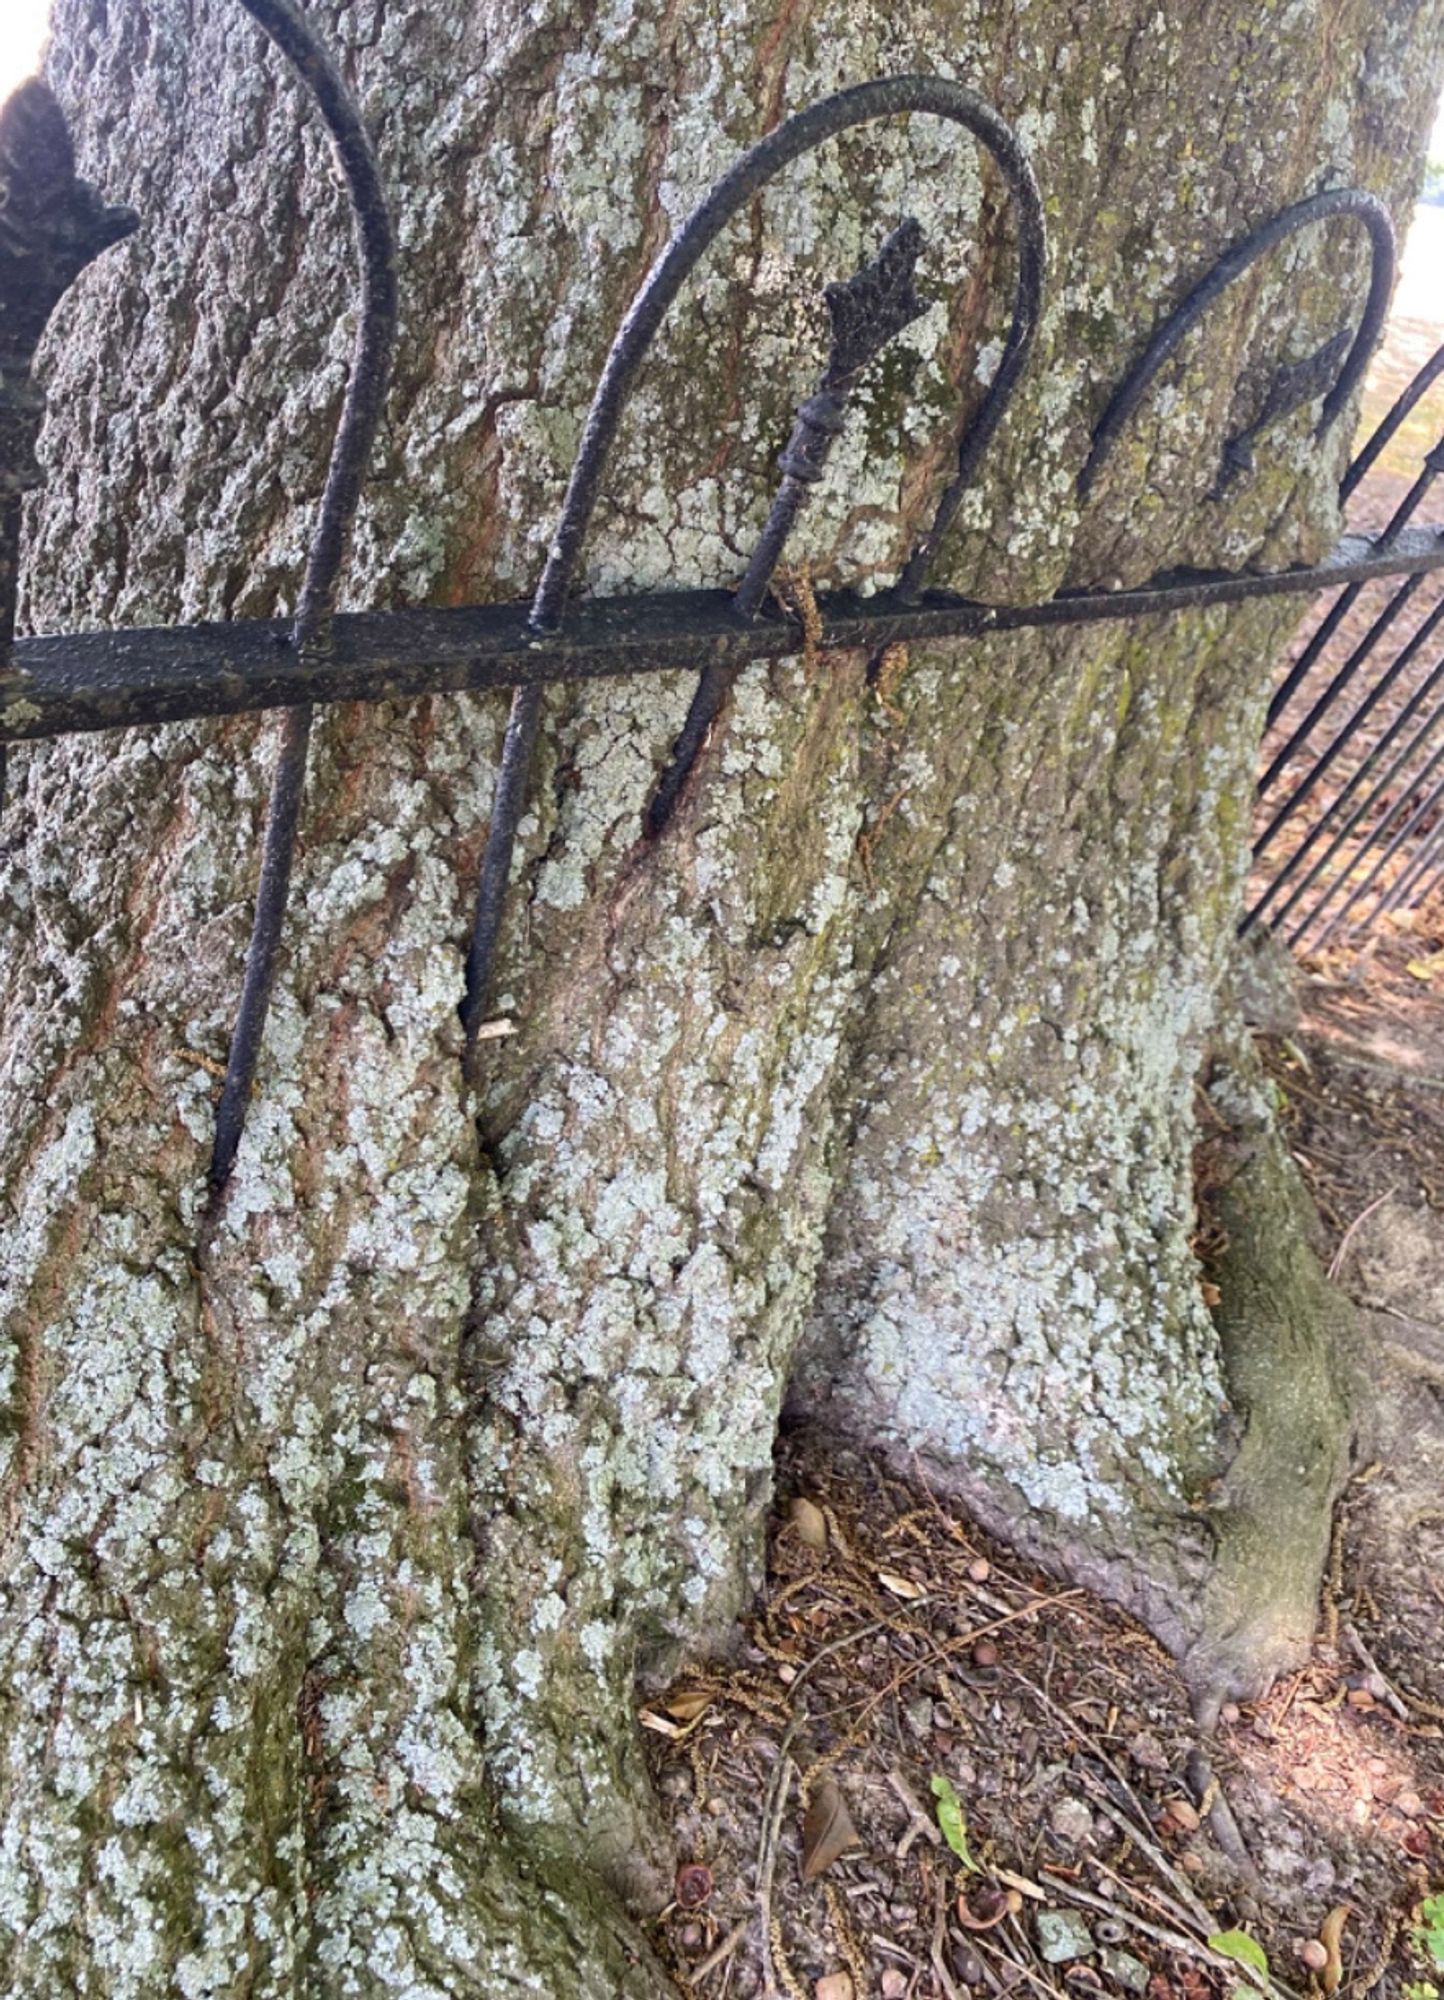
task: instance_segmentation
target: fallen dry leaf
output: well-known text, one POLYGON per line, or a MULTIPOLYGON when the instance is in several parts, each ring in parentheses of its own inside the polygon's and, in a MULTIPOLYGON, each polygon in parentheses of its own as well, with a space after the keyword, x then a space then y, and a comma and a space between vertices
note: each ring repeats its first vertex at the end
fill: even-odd
POLYGON ((814 1991, 816 2000, 854 2000, 854 1986, 850 1975, 844 1971, 823 1975, 817 1982, 814 1991))
POLYGON ((807 1546, 819 1551, 826 1548, 828 1540, 828 1531, 825 1517, 820 1507, 810 1500, 800 1495, 791 1500, 789 1511, 789 1523, 801 1541, 807 1546))
POLYGON ((861 1844, 856 1829, 836 1780, 825 1774, 812 1791, 803 1825, 802 1879, 809 1882, 825 1871, 845 1851, 861 1844))
POLYGON ((685 1723, 679 1723, 651 1708, 642 1708, 637 1715, 641 1726, 674 1741, 683 1741, 697 1727, 698 1716, 685 1723))
POLYGON ((683 1689, 665 1699, 664 1708, 675 1721, 685 1724, 695 1722, 711 1704, 714 1698, 710 1691, 699 1689, 683 1689))
POLYGON ((1332 1909, 1320 1927, 1319 1940, 1324 1946, 1327 1956, 1326 1963, 1322 1970, 1322 1983, 1325 1994, 1332 1995, 1339 1989, 1343 1975, 1341 1945, 1342 1932, 1352 1907, 1344 1903, 1332 1909))
POLYGON ((892 1594, 903 1599, 915 1601, 928 1596, 926 1588, 907 1577, 880 1569, 877 1574, 879 1583, 892 1594))
MULTIPOLYGON (((991 1930, 1003 1922, 1011 1913, 1010 1894, 995 1884, 985 1884, 970 1903, 966 1894, 959 1893, 956 1903, 957 1918, 966 1930, 977 1932, 991 1930)), ((1012 1891, 1011 1897, 1021 1909, 1022 1900, 1017 1891, 1012 1891)))

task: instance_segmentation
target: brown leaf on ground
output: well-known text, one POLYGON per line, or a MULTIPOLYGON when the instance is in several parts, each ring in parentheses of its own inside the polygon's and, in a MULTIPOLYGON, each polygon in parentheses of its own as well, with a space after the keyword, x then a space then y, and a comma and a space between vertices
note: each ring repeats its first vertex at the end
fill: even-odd
POLYGON ((699 1718, 712 1703, 714 1696, 711 1690, 692 1688, 685 1688, 668 1695, 664 1705, 667 1713, 676 1721, 684 1724, 693 1722, 699 1718))
POLYGON ((829 1775, 823 1775, 813 1789, 803 1825, 802 1879, 809 1882, 821 1874, 848 1849, 862 1845, 837 1781, 829 1775))
POLYGON ((798 1495, 791 1501, 788 1512, 789 1524, 800 1540, 808 1547, 821 1551, 827 1547, 828 1535, 826 1519, 821 1508, 804 1496, 798 1495))
POLYGON ((924 1598, 927 1594, 926 1588, 908 1577, 886 1570, 878 1570, 877 1575, 879 1583, 893 1595, 903 1599, 915 1601, 924 1598))
POLYGON ((1351 1912, 1348 1903, 1332 1908, 1321 1927, 1320 1940, 1326 1951, 1326 1962, 1322 1972, 1322 1983, 1325 1993, 1331 1995, 1337 1992, 1343 1977, 1341 1942, 1343 1929, 1351 1912))

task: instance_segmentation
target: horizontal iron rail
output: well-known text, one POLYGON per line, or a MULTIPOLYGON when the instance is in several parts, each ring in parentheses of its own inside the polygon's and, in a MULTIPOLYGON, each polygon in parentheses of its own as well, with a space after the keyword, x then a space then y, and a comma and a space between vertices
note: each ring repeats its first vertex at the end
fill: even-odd
MULTIPOLYGON (((0 741, 17 741, 306 704, 412 698, 447 692, 503 688, 781 658, 802 648, 798 626, 780 617, 740 621, 726 592, 682 591, 579 601, 561 631, 542 635, 529 625, 527 604, 338 615, 328 649, 299 654, 290 643, 289 621, 255 621, 27 638, 14 648, 19 677, 0 713, 0 741)), ((993 605, 936 591, 910 604, 887 592, 865 599, 845 592, 818 598, 824 649, 841 650, 1161 615, 1286 594, 1309 594, 1378 577, 1444 569, 1444 530, 1419 527, 1390 540, 1346 535, 1321 562, 1267 572, 1165 572, 1132 589, 1066 592, 1032 605, 993 605)))

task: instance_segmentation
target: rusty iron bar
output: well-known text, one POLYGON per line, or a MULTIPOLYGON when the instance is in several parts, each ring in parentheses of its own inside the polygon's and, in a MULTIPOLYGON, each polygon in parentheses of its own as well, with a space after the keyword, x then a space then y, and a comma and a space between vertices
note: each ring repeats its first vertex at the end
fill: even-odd
MULTIPOLYGON (((940 116, 969 130, 997 162, 1009 190, 1017 237, 1017 271, 1012 321, 999 366, 978 410, 960 440, 954 472, 927 534, 909 559, 900 587, 906 597, 919 596, 931 561, 1011 397, 1030 350, 1041 307, 1045 246, 1042 202, 1029 162, 1010 126, 982 97, 947 78, 899 75, 849 87, 792 115, 748 150, 697 206, 654 266, 625 316, 603 367, 532 607, 531 623, 538 636, 557 633, 620 420, 641 363, 676 296, 709 247, 734 216, 789 164, 852 127, 908 112, 940 116)), ((503 905, 494 885, 508 879, 539 715, 540 692, 523 688, 514 697, 503 748, 503 771, 521 774, 492 816, 467 963, 467 986, 461 1009, 469 1058, 488 1002, 503 905)), ((781 557, 786 527, 773 553, 773 564, 781 557)), ((674 767, 687 750, 686 741, 674 753, 674 767)))
MULTIPOLYGON (((359 107, 327 49, 303 13, 289 0, 240 0, 248 13, 290 64, 326 125, 349 203, 360 274, 360 321, 344 400, 288 644, 298 661, 329 652, 336 590, 385 400, 390 374, 398 311, 394 239, 379 168, 359 107)), ((276 970, 276 955, 287 904, 313 712, 308 704, 289 709, 284 719, 271 792, 255 911, 241 995, 218 1112, 209 1178, 213 1201, 222 1194, 233 1169, 250 1099, 276 970)))

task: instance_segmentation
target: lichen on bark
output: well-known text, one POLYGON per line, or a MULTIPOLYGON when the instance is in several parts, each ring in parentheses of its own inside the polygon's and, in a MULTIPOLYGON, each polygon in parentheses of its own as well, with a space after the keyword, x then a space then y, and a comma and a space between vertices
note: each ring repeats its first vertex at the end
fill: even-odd
MULTIPOLYGON (((291 922, 248 1133, 219 1230, 196 1258, 211 1107, 237 981, 274 732, 252 719, 66 742, 18 757, 0 861, 0 1171, 4 1394, 0 1966, 14 1994, 650 1993, 659 1987, 611 1892, 658 1853, 629 1717, 635 1674, 724 1637, 750 1579, 782 1399, 929 1467, 1039 1553, 1139 1604, 1180 1650, 1195 1643, 1214 1552, 1194 1500, 1228 1454, 1228 1365, 1191 1257, 1190 1095, 1227 957, 1262 696, 1288 613, 1271 608, 917 653, 883 702, 854 657, 745 673, 669 839, 640 846, 640 812, 690 693, 684 677, 552 691, 514 881, 498 1004, 517 1020, 472 1097, 462 1086, 455 1002, 503 709, 467 697, 328 714, 318 723, 291 922)), ((989 95, 1030 144, 1049 209, 1049 297, 1035 362, 945 556, 946 581, 1001 597, 1192 561, 1285 559, 1323 545, 1344 441, 1291 419, 1268 468, 1210 507, 1236 376, 1320 344, 1361 292, 1356 250, 1303 238, 1218 311, 1141 418, 1085 518, 1072 495, 1092 422, 1147 330, 1226 244, 1288 198, 1345 179, 1407 201, 1441 52, 1438 0, 1366 20, 1341 0, 1182 9, 959 4, 687 8, 364 4, 316 9, 361 92, 396 200, 407 310, 396 383, 347 587, 357 605, 517 596, 534 580, 601 355, 649 258, 739 147, 818 92, 883 70, 938 68, 989 95)), ((78 286, 49 343, 48 490, 30 525, 29 616, 49 627, 272 612, 294 592, 350 345, 344 224, 320 137, 239 10, 214 0, 60 0, 49 73, 73 117, 86 175, 145 215, 143 234, 78 286)), ((819 575, 886 575, 927 511, 957 415, 996 363, 1011 257, 999 193, 964 143, 920 120, 818 154, 771 190, 698 274, 638 391, 586 561, 590 587, 729 581, 760 521, 791 408, 817 371, 817 285, 854 269, 909 207, 925 225, 933 307, 870 380, 798 547, 819 575)))

